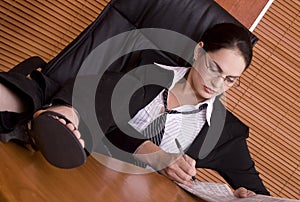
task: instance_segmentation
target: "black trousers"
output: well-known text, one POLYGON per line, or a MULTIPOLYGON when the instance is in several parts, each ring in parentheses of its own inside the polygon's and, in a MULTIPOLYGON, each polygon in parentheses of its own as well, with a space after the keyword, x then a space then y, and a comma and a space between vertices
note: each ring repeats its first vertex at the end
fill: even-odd
POLYGON ((42 73, 38 71, 34 71, 29 75, 25 75, 20 73, 12 72, 0 72, 0 83, 8 88, 18 95, 19 95, 21 99, 27 106, 27 111, 21 114, 4 111, 0 112, 0 128, 1 130, 0 139, 5 142, 9 141, 11 138, 24 140, 24 136, 19 133, 23 133, 25 131, 20 131, 20 127, 25 128, 22 125, 26 124, 31 119, 34 112, 46 105, 51 103, 55 100, 56 104, 69 104, 66 98, 70 97, 67 95, 63 95, 63 92, 69 92, 66 89, 58 94, 61 88, 61 86, 42 73), (57 99, 54 99, 56 94, 65 98, 60 100, 57 96, 57 99), (20 135, 20 138, 17 137, 20 135), (62 101, 65 100, 66 102, 62 101))
MULTIPOLYGON (((67 105, 72 106, 72 98, 74 79, 70 79, 62 85, 60 85, 49 77, 41 72, 37 71, 33 71, 30 75, 25 75, 13 72, 0 72, 0 83, 19 95, 23 102, 27 103, 28 110, 20 115, 16 116, 11 116, 11 112, 0 111, 0 130, 2 125, 9 125, 12 130, 6 133, 0 133, 0 141, 5 142, 17 140, 17 141, 25 144, 30 143, 28 136, 24 134, 25 132, 23 129, 26 124, 31 120, 34 113, 38 110, 50 104, 53 105, 67 105)), ((99 139, 98 134, 92 134, 83 120, 80 118, 79 130, 85 142, 85 148, 88 153, 92 152, 94 142, 97 142, 97 147, 96 149, 98 153, 107 154, 107 150, 103 147, 101 137, 99 139)))

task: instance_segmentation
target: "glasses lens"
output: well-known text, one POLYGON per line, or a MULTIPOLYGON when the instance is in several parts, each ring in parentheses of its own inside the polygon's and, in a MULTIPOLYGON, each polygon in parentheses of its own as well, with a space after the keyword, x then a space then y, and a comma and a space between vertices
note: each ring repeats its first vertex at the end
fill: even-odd
POLYGON ((240 79, 238 78, 233 78, 235 79, 226 77, 225 76, 224 80, 225 85, 232 87, 231 86, 237 87, 240 86, 240 79))
POLYGON ((215 76, 219 76, 220 74, 220 70, 218 66, 211 58, 208 53, 205 53, 205 63, 206 69, 209 71, 207 72, 211 74, 209 75, 215 76))
POLYGON ((208 53, 204 51, 203 57, 204 55, 205 64, 207 72, 211 77, 217 78, 219 77, 223 79, 224 80, 224 84, 231 87, 232 86, 240 86, 240 81, 239 77, 231 77, 229 76, 223 77, 221 73, 222 70, 221 69, 216 62, 212 59, 208 53))

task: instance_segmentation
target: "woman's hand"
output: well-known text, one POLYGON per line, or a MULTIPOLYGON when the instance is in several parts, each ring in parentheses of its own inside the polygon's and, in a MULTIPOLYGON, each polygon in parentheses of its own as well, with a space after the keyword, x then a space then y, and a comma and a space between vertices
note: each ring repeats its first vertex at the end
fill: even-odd
POLYGON ((240 198, 245 198, 256 195, 255 192, 254 192, 250 190, 245 189, 247 188, 241 187, 237 189, 234 191, 234 196, 240 198))
POLYGON ((164 151, 156 145, 150 141, 147 141, 137 149, 134 154, 135 158, 141 161, 146 163, 161 174, 165 176, 170 179, 183 184, 189 187, 192 187, 191 178, 196 175, 196 170, 195 166, 196 162, 189 156, 185 155, 186 161, 180 154, 168 153, 164 151))
POLYGON ((192 176, 196 175, 195 163, 196 164, 195 160, 190 157, 187 155, 185 155, 185 160, 181 155, 177 154, 165 153, 166 154, 161 154, 167 156, 162 158, 167 159, 163 162, 168 162, 168 164, 158 171, 160 173, 170 179, 183 184, 189 187, 193 187, 191 182, 192 176))

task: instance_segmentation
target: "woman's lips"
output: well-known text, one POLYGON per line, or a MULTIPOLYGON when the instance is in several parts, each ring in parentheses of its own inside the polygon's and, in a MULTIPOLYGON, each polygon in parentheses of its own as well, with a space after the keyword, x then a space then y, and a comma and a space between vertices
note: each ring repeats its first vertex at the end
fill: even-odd
POLYGON ((215 91, 211 89, 206 86, 204 86, 204 89, 206 93, 210 94, 214 94, 215 92, 215 91))

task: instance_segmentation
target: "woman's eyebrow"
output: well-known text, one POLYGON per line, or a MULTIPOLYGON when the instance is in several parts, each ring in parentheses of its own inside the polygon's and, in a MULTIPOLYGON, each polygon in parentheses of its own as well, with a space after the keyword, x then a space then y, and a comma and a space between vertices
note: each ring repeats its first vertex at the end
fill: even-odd
MULTIPOLYGON (((220 67, 218 63, 213 60, 212 60, 215 65, 218 69, 219 74, 220 73, 223 73, 223 71, 221 67, 220 67)), ((233 78, 238 78, 241 76, 236 76, 228 75, 225 77, 230 78, 228 77, 233 78)))
POLYGON ((235 76, 234 76, 229 75, 225 77, 229 78, 239 78, 241 76, 235 76))
POLYGON ((213 60, 212 60, 214 64, 218 69, 219 74, 220 73, 223 73, 223 71, 221 67, 220 67, 218 63, 213 60))

